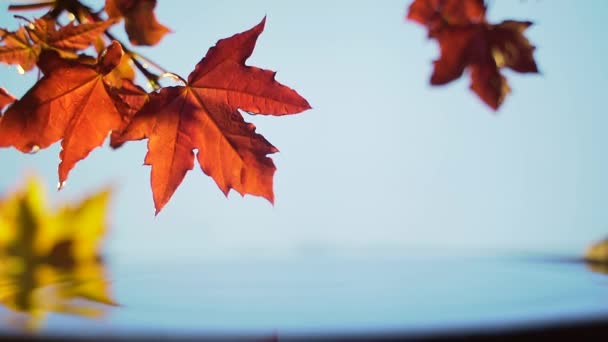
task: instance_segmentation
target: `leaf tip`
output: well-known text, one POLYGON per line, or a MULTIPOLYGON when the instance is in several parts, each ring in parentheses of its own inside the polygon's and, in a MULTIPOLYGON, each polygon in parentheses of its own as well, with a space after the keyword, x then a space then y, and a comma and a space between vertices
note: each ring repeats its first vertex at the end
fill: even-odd
POLYGON ((260 32, 260 33, 264 31, 265 26, 267 17, 267 15, 264 15, 264 16, 260 22, 251 30, 253 31, 260 32))
POLYGON ((275 207, 275 203, 274 192, 272 191, 268 194, 263 196, 269 203, 270 201, 271 206, 275 207))
POLYGON ((304 107, 305 107, 304 110, 312 110, 313 108, 308 101, 304 98, 304 104, 305 102, 304 107))
POLYGON ((59 191, 63 189, 67 184, 68 183, 64 180, 59 182, 58 181, 57 190, 59 191))
POLYGON ((32 145, 30 151, 26 152, 29 154, 35 154, 40 151, 40 147, 37 145, 32 145))

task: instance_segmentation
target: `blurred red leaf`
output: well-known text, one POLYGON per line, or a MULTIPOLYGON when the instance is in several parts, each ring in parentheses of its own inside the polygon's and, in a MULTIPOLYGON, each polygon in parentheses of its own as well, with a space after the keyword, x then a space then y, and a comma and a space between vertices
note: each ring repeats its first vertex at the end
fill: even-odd
POLYGON ((106 0, 105 9, 110 18, 117 18, 124 17, 125 21, 125 29, 132 44, 137 45, 155 45, 168 33, 172 30, 159 23, 154 12, 156 5, 156 0, 106 0))
POLYGON ((521 73, 537 73, 538 69, 533 56, 534 47, 524 35, 524 31, 532 24, 531 22, 506 20, 499 24, 490 24, 485 21, 485 8, 482 0, 416 0, 410 7, 408 18, 424 25, 429 31, 429 37, 438 41, 440 48, 440 56, 434 63, 434 70, 430 81, 432 85, 443 85, 461 77, 466 68, 470 71, 471 89, 489 106, 494 110, 498 109, 510 91, 506 78, 500 73, 500 69, 506 67, 521 73))
POLYGON ((189 170, 194 166, 194 149, 197 149, 197 159, 204 173, 212 177, 226 196, 231 188, 240 193, 261 196, 273 202, 273 175, 276 168, 272 160, 265 155, 279 151, 261 135, 255 132, 255 126, 244 121, 238 109, 252 113, 276 115, 295 114, 310 108, 309 103, 292 89, 277 82, 274 78, 275 72, 244 65, 253 51, 258 37, 264 29, 265 19, 256 26, 249 30, 220 41, 209 50, 190 75, 185 86, 163 88, 157 93, 152 93, 149 100, 126 128, 121 136, 114 138, 111 144, 115 147, 128 140, 148 139, 148 151, 144 163, 151 166, 151 182, 155 206, 157 214, 169 200, 189 170))
POLYGON ((483 0, 416 0, 410 5, 407 18, 429 28, 429 34, 437 31, 446 26, 452 26, 467 25, 473 23, 480 23, 485 21, 485 16, 486 8, 483 0))

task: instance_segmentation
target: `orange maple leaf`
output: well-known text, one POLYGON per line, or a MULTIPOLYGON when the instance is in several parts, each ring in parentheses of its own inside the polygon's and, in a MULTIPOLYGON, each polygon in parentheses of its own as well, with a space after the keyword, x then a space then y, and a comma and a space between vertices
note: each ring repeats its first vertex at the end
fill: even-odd
POLYGON ((273 175, 276 169, 272 160, 265 155, 279 151, 261 135, 256 133, 254 124, 245 122, 238 109, 251 113, 276 115, 295 114, 311 108, 308 102, 294 90, 277 82, 274 78, 275 72, 245 65, 246 61, 253 51, 258 37, 264 29, 265 17, 259 24, 249 30, 219 41, 196 66, 185 86, 163 88, 157 93, 151 94, 149 101, 134 117, 121 136, 112 140, 112 147, 129 140, 148 139, 148 151, 144 163, 151 166, 151 182, 157 215, 169 200, 189 170, 194 166, 194 149, 198 149, 197 158, 203 172, 212 177, 226 196, 231 188, 240 193, 261 196, 273 203, 273 175))
POLYGON ((168 33, 172 31, 169 28, 159 23, 155 16, 154 9, 156 6, 156 0, 106 0, 105 10, 110 18, 119 18, 124 17, 125 21, 125 29, 132 44, 137 45, 155 45, 168 33))
POLYGON ((122 53, 121 45, 115 41, 100 55, 96 64, 90 65, 62 59, 52 52, 43 56, 55 61, 45 63, 54 66, 45 71, 45 75, 18 101, 7 110, 0 122, 0 147, 12 146, 23 152, 28 152, 41 148, 45 148, 60 140, 62 147, 58 171, 60 184, 64 183, 70 171, 78 161, 84 158, 95 148, 101 145, 110 131, 121 126, 125 104, 104 80, 104 76, 108 73, 119 63, 122 53))
POLYGON ((430 81, 432 85, 443 85, 461 77, 465 69, 470 70, 471 88, 491 109, 497 110, 511 90, 506 79, 500 72, 500 68, 507 67, 519 73, 538 73, 533 54, 535 48, 522 33, 533 23, 526 21, 516 21, 508 20, 498 24, 489 24, 485 18, 485 7, 482 0, 415 0, 410 7, 408 19, 421 23, 427 27, 430 39, 436 39, 439 43, 441 55, 434 63, 434 70, 430 81))
POLYGON ((13 32, 4 31, 3 44, 0 48, 0 62, 7 64, 19 64, 24 71, 32 70, 35 65, 41 50, 40 46, 31 42, 28 37, 28 33, 24 27, 20 27, 17 31, 13 32))
POLYGON ((55 20, 46 18, 42 18, 35 21, 32 25, 34 27, 30 31, 30 35, 34 43, 40 44, 44 47, 59 50, 60 54, 63 51, 73 51, 85 49, 93 43, 111 26, 117 22, 116 20, 98 21, 76 25, 72 22, 57 29, 55 20))
POLYGON ((0 61, 9 64, 18 64, 26 71, 31 70, 37 62, 43 50, 56 50, 63 58, 78 58, 76 51, 84 49, 91 45, 102 33, 117 21, 111 20, 75 25, 72 23, 57 29, 55 20, 48 18, 36 19, 33 23, 20 28, 14 32, 5 32, 4 39, 4 43, 0 48, 0 61))

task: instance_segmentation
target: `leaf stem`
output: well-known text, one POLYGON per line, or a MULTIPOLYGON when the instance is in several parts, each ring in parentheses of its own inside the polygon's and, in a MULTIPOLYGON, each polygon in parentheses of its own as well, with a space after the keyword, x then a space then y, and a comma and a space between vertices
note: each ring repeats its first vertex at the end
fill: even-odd
POLYGON ((13 4, 9 5, 8 10, 11 11, 35 10, 40 9, 52 6, 55 4, 55 1, 49 1, 47 2, 36 3, 19 5, 13 4))
POLYGON ((133 57, 141 59, 141 60, 157 69, 163 73, 170 73, 169 71, 164 68, 147 57, 137 52, 130 50, 131 54, 133 57))
POLYGON ((125 53, 129 54, 130 57, 132 61, 137 68, 146 78, 150 84, 150 86, 156 90, 160 89, 160 85, 158 81, 160 77, 160 76, 156 74, 149 71, 138 59, 134 57, 132 52, 126 48, 125 48, 123 44, 119 41, 123 47, 125 53))
POLYGON ((28 24, 32 24, 33 22, 29 19, 23 16, 19 15, 13 15, 14 18, 22 20, 28 23, 28 24))
POLYGON ((160 74, 160 78, 169 77, 173 79, 181 82, 185 85, 189 84, 188 83, 187 81, 180 76, 174 73, 168 72, 166 72, 161 75, 160 74))

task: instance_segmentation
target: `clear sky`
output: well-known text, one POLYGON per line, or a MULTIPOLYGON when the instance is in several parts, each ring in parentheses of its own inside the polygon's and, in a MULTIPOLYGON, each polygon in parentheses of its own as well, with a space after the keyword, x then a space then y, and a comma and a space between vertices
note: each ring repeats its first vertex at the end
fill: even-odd
MULTIPOLYGON (((314 109, 291 117, 248 117, 263 135, 281 151, 273 156, 278 169, 275 176, 275 206, 260 198, 231 193, 227 200, 214 183, 195 166, 158 217, 154 217, 148 166, 142 166, 147 143, 134 141, 115 151, 106 147, 95 150, 71 172, 66 189, 56 192, 59 143, 34 155, 23 155, 12 149, 0 149, 0 193, 14 188, 28 171, 44 178, 54 203, 78 198, 110 184, 115 188, 111 213, 111 231, 105 246, 110 259, 126 261, 175 260, 186 257, 213 259, 279 258, 300 253, 365 253, 390 250, 407 255, 423 249, 465 248, 581 253, 589 243, 608 234, 608 153, 607 119, 604 101, 608 70, 605 64, 608 47, 604 32, 608 6, 607 1, 490 1, 490 20, 514 19, 535 21, 527 35, 537 47, 535 56, 543 75, 521 75, 506 71, 513 92, 496 115, 469 91, 467 77, 441 88, 428 86, 433 59, 438 55, 437 43, 427 40, 423 28, 403 18, 410 1, 158 1, 158 19, 175 31, 154 47, 136 49, 184 78, 217 40, 251 28, 267 15, 267 25, 248 64, 278 71, 278 80, 295 89, 309 101, 314 109)), ((0 66, 0 85, 21 96, 34 82, 36 73, 21 77, 14 67, 0 66)), ((4 8, 0 14, 0 24, 14 28, 17 23, 4 8)), ((90 2, 99 9, 103 2, 90 2)))

